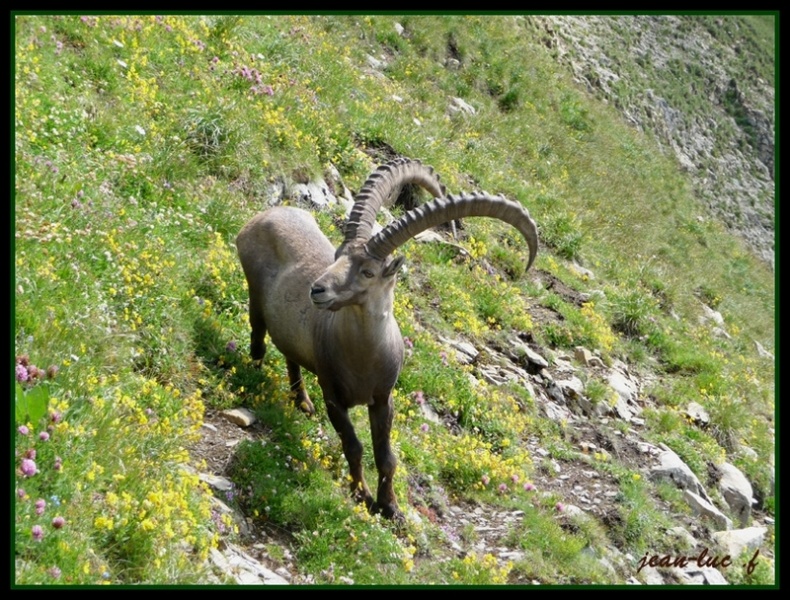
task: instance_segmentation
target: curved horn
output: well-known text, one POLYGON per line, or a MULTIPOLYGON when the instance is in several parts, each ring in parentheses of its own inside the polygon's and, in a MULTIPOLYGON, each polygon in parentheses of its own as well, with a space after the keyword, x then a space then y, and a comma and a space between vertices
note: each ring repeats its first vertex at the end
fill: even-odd
POLYGON ((366 249, 370 255, 380 260, 384 259, 396 249, 421 232, 431 227, 456 219, 474 216, 485 216, 502 220, 519 230, 526 239, 530 254, 527 266, 527 271, 535 259, 538 247, 537 227, 527 210, 519 203, 500 196, 493 196, 483 193, 476 193, 435 199, 410 211, 386 227, 366 243, 366 249))
POLYGON ((367 241, 371 234, 378 212, 390 196, 401 186, 408 183, 414 183, 418 184, 430 192, 433 196, 438 197, 445 195, 446 191, 445 186, 439 181, 439 177, 431 167, 423 165, 420 161, 403 158, 399 158, 378 167, 368 178, 356 196, 355 201, 345 226, 345 244, 356 240, 367 241))

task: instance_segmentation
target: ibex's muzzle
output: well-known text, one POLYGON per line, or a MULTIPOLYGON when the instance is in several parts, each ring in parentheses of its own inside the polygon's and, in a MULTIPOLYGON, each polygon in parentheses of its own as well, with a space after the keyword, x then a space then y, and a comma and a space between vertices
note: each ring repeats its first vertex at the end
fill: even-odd
POLYGON ((310 291, 310 299, 317 308, 327 308, 332 303, 333 299, 331 298, 327 298, 327 292, 325 287, 319 284, 314 284, 310 291))

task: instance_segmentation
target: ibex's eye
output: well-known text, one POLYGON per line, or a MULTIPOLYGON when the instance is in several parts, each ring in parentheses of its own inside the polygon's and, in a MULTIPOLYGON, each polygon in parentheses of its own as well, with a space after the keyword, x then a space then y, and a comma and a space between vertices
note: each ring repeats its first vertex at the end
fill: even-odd
POLYGON ((362 274, 367 278, 372 278, 374 277, 374 273, 370 270, 368 269, 364 269, 363 271, 362 269, 362 274))

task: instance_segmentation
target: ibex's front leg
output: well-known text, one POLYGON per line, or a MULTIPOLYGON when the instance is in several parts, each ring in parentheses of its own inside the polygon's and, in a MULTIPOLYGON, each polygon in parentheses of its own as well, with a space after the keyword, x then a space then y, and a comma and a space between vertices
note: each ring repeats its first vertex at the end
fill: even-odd
POLYGON ((306 391, 301 375, 301 367, 295 362, 290 360, 286 360, 291 392, 294 396, 294 402, 296 407, 300 410, 311 416, 315 413, 314 407, 306 391))
POLYGON ((341 439, 344 454, 348 462, 351 479, 351 489, 352 495, 357 502, 364 502, 369 510, 373 507, 374 503, 372 495, 364 479, 362 464, 362 458, 363 448, 355 433, 346 408, 338 405, 327 394, 324 389, 324 397, 328 415, 333 426, 339 435, 341 439))
POLYGON ((374 453, 378 474, 378 482, 377 499, 374 509, 380 511, 385 517, 401 519, 403 516, 398 507, 393 488, 393 480, 396 469, 397 462, 390 445, 390 435, 394 412, 392 395, 388 393, 385 397, 374 397, 374 403, 369 406, 369 417, 374 453))

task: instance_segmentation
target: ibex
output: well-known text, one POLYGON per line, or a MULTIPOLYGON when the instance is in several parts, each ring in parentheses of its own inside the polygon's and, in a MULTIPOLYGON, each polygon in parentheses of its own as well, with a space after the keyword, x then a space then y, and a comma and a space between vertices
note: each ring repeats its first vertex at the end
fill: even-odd
POLYGON ((315 411, 302 382, 301 367, 317 375, 331 423, 339 434, 350 471, 352 495, 372 512, 381 512, 384 516, 402 518, 393 489, 396 460, 390 448, 390 434, 394 413, 392 391, 403 364, 404 341, 393 315, 395 278, 405 259, 390 256, 398 247, 428 228, 460 218, 479 215, 498 218, 517 228, 525 236, 530 253, 527 270, 535 259, 538 243, 536 226, 526 210, 517 202, 481 193, 445 197, 445 188, 433 170, 417 161, 397 159, 374 170, 358 194, 344 228, 344 241, 336 251, 307 211, 290 207, 273 207, 253 217, 243 228, 235 241, 248 285, 252 359, 264 358, 266 332, 285 358, 291 387, 297 407, 311 415, 315 411), (435 199, 410 211, 372 236, 378 210, 406 183, 417 184, 429 191, 435 199), (377 496, 375 502, 363 476, 362 449, 348 415, 349 407, 367 405, 378 478, 377 496))

